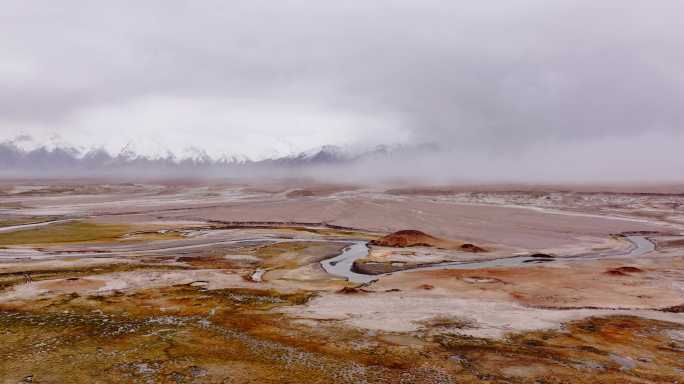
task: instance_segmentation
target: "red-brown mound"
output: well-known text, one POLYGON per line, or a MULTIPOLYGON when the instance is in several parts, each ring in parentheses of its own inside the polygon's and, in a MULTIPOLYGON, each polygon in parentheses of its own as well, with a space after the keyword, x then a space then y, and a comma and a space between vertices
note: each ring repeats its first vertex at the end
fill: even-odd
POLYGON ((432 236, 417 230, 401 230, 388 235, 376 240, 371 241, 370 244, 374 245, 390 247, 401 247, 424 246, 437 246, 445 241, 432 236))
POLYGON ((431 247, 435 247, 445 249, 451 249, 475 253, 487 251, 485 249, 470 243, 460 243, 435 237, 418 230, 401 230, 370 242, 371 245, 390 247, 414 247, 418 246, 431 247))
POLYGON ((604 273, 611 275, 618 276, 626 276, 630 274, 631 273, 639 273, 644 272, 643 270, 636 267, 633 267, 628 266, 624 267, 621 267, 608 270, 604 273))
POLYGON ((473 244, 467 243, 460 246, 461 250, 468 252, 478 253, 482 252, 486 252, 486 250, 480 247, 473 244))

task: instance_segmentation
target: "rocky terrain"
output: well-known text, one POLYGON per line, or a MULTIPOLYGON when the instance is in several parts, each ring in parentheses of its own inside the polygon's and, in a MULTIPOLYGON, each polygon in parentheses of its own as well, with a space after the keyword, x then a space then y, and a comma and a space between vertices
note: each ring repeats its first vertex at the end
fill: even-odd
POLYGON ((119 382, 180 383, 332 383, 684 383, 684 245, 679 221, 676 195, 628 195, 605 191, 591 198, 583 192, 531 191, 466 192, 449 190, 400 192, 377 188, 302 184, 186 183, 177 181, 154 184, 77 182, 71 183, 5 182, 0 190, 0 382, 68 383, 119 382), (366 283, 354 282, 357 276, 366 276, 366 283))

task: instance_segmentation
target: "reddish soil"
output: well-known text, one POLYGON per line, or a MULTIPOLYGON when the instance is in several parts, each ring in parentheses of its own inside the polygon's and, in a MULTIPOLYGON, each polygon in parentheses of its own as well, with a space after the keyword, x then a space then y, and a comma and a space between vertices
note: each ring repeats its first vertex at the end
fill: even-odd
POLYGON ((666 308, 662 310, 663 312, 678 313, 684 313, 684 304, 680 305, 678 305, 666 308))
POLYGON ((644 272, 641 268, 632 267, 626 266, 628 267, 620 267, 612 269, 609 270, 604 273, 615 276, 627 276, 632 273, 640 273, 644 272))
POLYGON ((460 249, 464 251, 476 253, 485 252, 487 251, 485 249, 475 245, 473 244, 467 243, 460 246, 460 249))
POLYGON ((658 241, 657 245, 659 249, 679 248, 684 247, 684 239, 674 239, 672 240, 658 241))
POLYGON ((372 245, 391 247, 400 247, 423 246, 438 246, 446 241, 442 240, 417 230, 402 230, 393 233, 371 242, 372 245))
POLYGON ((417 246, 432 247, 447 249, 456 249, 467 252, 486 252, 486 250, 480 247, 469 243, 461 244, 449 240, 441 239, 417 230, 401 230, 370 242, 371 245, 390 247, 413 247, 417 246))
POLYGON ((350 287, 344 287, 337 291, 337 293, 344 294, 351 294, 368 293, 369 291, 360 288, 350 287))

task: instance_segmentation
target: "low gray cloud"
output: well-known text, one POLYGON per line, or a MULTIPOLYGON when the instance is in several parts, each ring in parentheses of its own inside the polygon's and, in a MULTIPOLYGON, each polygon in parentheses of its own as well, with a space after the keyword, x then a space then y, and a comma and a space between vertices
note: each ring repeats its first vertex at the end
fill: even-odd
MULTIPOLYGON (((41 143, 55 136, 71 145, 104 148, 113 153, 132 142, 141 153, 156 154, 170 150, 179 153, 189 147, 203 148, 212 156, 243 154, 255 159, 281 156, 326 144, 368 148, 381 144, 437 143, 454 161, 465 153, 495 163, 525 162, 532 155, 559 153, 599 161, 608 158, 628 158, 626 142, 678 142, 684 129, 684 33, 679 20, 684 8, 682 1, 586 0, 480 2, 452 1, 249 1, 199 1, 40 2, 6 1, 0 14, 0 140, 28 133, 41 143)), ((676 162, 648 162, 660 172, 674 174, 676 162)), ((638 148, 652 159, 661 159, 666 148, 638 148)))

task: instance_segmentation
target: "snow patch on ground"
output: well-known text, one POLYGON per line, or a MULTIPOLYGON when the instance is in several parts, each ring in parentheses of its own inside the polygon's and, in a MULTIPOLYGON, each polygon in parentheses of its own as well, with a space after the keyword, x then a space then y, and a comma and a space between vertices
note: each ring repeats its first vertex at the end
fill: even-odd
POLYGON ((355 296, 352 301, 347 295, 328 294, 315 298, 304 307, 283 308, 282 311, 295 317, 311 319, 337 319, 350 326, 372 330, 392 332, 417 332, 425 322, 431 319, 448 316, 468 319, 474 326, 453 331, 474 337, 499 338, 510 332, 528 331, 559 328, 562 323, 594 316, 623 315, 632 315, 684 324, 684 315, 642 310, 596 310, 588 309, 566 310, 551 310, 531 308, 512 303, 448 297, 422 297, 416 294, 390 293, 377 293, 364 296, 355 296))

